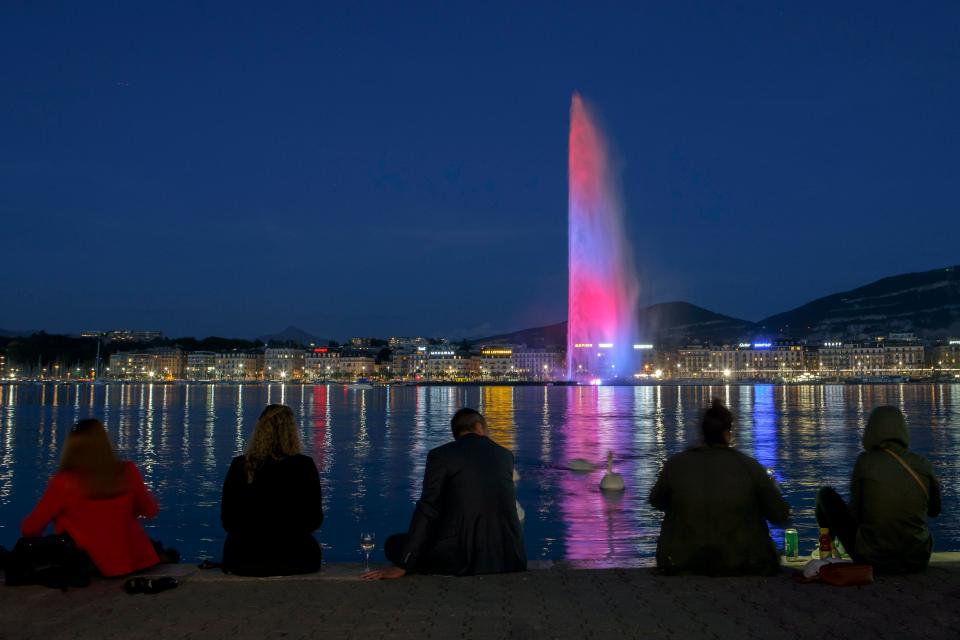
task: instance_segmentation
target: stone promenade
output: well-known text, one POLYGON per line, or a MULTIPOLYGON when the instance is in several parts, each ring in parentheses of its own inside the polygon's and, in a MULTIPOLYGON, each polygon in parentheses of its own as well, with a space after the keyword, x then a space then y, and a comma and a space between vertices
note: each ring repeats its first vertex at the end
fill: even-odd
POLYGON ((218 571, 197 571, 188 565, 166 566, 161 573, 181 575, 180 588, 156 595, 125 595, 118 580, 105 580, 65 593, 40 587, 0 588, 0 639, 83 639, 275 638, 791 638, 806 640, 856 638, 960 638, 960 553, 940 556, 923 575, 879 578, 875 584, 860 589, 794 584, 787 571, 774 578, 665 578, 648 569, 591 569, 559 564, 519 574, 467 578, 411 577, 389 582, 365 582, 358 579, 359 565, 329 565, 321 576, 257 579, 225 576, 218 571))

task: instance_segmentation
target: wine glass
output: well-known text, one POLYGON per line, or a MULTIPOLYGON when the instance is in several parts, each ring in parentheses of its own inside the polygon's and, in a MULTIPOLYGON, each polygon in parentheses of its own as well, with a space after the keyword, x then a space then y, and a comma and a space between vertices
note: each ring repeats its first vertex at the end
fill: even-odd
POLYGON ((370 570, 369 561, 370 553, 375 547, 375 533, 361 533, 360 538, 360 546, 365 555, 365 568, 368 573, 370 570))

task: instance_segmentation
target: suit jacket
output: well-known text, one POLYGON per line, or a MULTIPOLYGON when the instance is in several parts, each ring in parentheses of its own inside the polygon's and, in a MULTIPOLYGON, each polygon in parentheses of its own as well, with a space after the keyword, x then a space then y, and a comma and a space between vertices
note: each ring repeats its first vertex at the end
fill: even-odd
POLYGON ((432 450, 428 454, 422 493, 414 511, 405 548, 401 557, 408 572, 423 572, 456 575, 466 575, 521 571, 526 569, 526 559, 513 482, 513 454, 486 437, 468 433, 447 444, 432 450))

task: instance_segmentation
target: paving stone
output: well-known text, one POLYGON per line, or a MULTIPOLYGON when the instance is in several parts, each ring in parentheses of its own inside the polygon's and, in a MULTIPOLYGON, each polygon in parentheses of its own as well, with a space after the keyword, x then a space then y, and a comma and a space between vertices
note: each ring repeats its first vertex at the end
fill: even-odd
POLYGON ((960 619, 960 561, 932 565, 925 574, 882 578, 868 587, 840 588, 793 583, 787 572, 772 578, 664 578, 647 569, 576 569, 562 563, 521 574, 464 578, 417 576, 396 581, 372 583, 358 580, 359 566, 330 566, 319 576, 288 578, 250 579, 176 568, 183 584, 177 589, 156 595, 125 595, 118 580, 97 581, 88 588, 61 592, 38 587, 0 588, 0 616, 3 639, 116 638, 230 638, 362 638, 598 638, 621 637, 670 638, 833 638, 842 637, 905 638, 958 638, 960 619))

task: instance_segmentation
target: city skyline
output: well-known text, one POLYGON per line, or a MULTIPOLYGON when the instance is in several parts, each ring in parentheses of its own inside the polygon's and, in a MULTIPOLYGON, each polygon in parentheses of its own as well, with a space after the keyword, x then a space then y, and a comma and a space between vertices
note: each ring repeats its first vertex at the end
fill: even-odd
POLYGON ((886 275, 956 264, 960 220, 953 186, 960 139, 953 114, 960 110, 956 5, 916 8, 871 4, 867 21, 857 6, 834 7, 826 17, 804 8, 762 7, 740 12, 694 5, 602 11, 526 6, 481 13, 463 8, 398 7, 243 11, 232 4, 230 21, 205 8, 47 7, 24 5, 5 9, 0 50, 14 63, 3 70, 5 137, 0 211, 7 243, 0 329, 69 332, 112 326, 158 328, 168 335, 260 335, 293 324, 321 336, 385 333, 478 336, 559 322, 566 316, 566 118, 570 95, 577 89, 596 104, 617 157, 624 189, 625 223, 640 279, 641 304, 683 299, 723 314, 753 320, 886 275))

